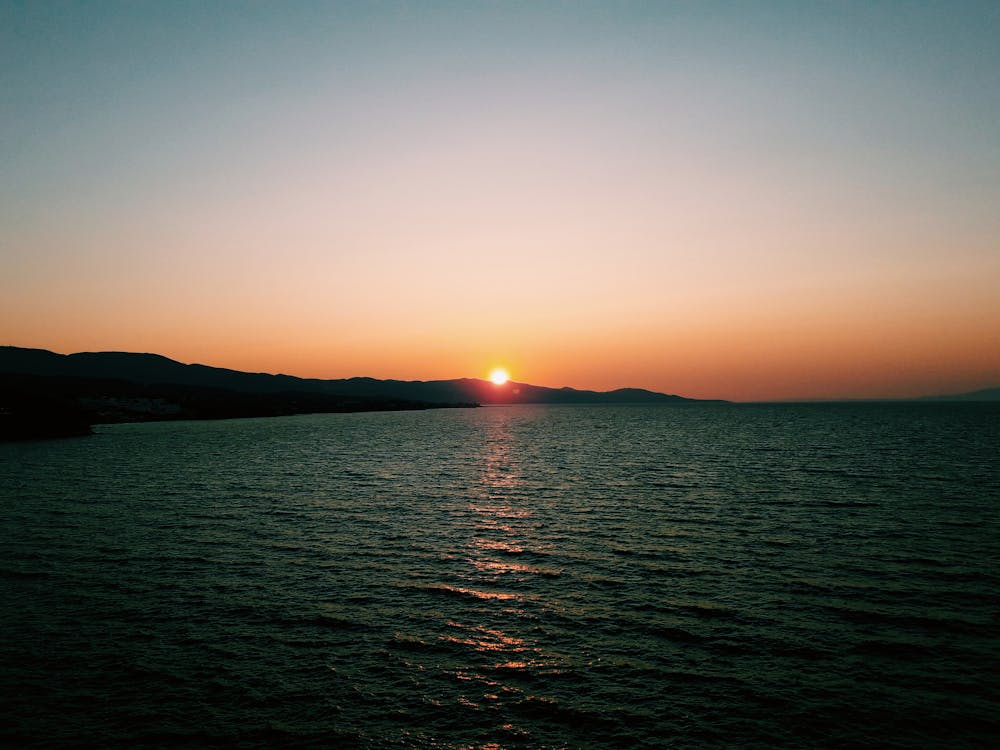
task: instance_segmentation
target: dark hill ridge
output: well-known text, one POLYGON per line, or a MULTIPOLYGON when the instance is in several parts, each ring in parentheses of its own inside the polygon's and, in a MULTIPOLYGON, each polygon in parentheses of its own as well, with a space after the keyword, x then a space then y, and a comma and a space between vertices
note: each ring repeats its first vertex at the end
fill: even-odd
POLYGON ((370 378, 351 378, 342 380, 312 381, 339 393, 372 396, 391 394, 403 398, 444 402, 455 401, 482 404, 515 404, 519 403, 556 404, 647 403, 687 403, 691 399, 639 389, 622 389, 606 392, 601 392, 563 388, 557 389, 510 381, 501 386, 486 380, 469 378, 435 381, 416 381, 378 380, 370 378))
POLYGON ((501 386, 479 379, 424 381, 380 380, 362 377, 337 380, 305 379, 292 376, 244 372, 195 364, 184 364, 160 355, 118 352, 89 352, 64 355, 45 350, 0 346, 0 440, 39 438, 87 434, 94 423, 188 419, 206 419, 381 410, 403 410, 516 403, 563 404, 638 403, 680 404, 693 400, 639 389, 623 389, 607 392, 582 391, 570 388, 556 389, 511 382, 501 386))
POLYGON ((489 381, 469 378, 433 381, 380 380, 363 377, 334 380, 308 379, 293 376, 244 372, 195 364, 187 365, 159 355, 117 352, 89 352, 64 355, 45 350, 0 346, 0 372, 60 377, 113 379, 148 385, 167 385, 220 389, 244 393, 272 394, 291 393, 318 393, 330 396, 370 399, 386 399, 427 404, 500 404, 523 403, 577 404, 622 403, 687 403, 694 399, 631 388, 600 392, 563 388, 558 389, 513 382, 498 386, 489 381))

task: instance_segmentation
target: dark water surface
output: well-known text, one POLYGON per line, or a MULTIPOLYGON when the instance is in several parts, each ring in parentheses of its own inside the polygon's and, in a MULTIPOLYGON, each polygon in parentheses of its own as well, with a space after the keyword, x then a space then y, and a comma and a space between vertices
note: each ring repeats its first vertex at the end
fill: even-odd
POLYGON ((522 407, 105 426, 88 438, 0 446, 0 743, 14 747, 414 747, 419 748, 996 747, 1000 739, 1000 407, 977 405, 695 405, 683 407, 522 407))

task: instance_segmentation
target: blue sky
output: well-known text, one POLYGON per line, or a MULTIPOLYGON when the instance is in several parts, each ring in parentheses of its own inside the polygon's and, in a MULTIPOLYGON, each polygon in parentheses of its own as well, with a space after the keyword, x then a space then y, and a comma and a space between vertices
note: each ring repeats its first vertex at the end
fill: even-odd
POLYGON ((505 363, 519 380, 595 387, 637 385, 707 396, 877 395, 990 385, 1000 378, 997 289, 1000 281, 1000 6, 996 3, 1 3, 0 8, 0 233, 3 263, 0 339, 61 350, 150 348, 190 361, 318 375, 457 376, 505 363))

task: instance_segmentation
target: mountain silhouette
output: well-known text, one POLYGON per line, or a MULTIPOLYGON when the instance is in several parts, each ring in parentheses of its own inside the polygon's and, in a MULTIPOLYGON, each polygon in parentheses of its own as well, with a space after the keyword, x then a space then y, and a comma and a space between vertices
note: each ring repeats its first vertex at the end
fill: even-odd
POLYGON ((499 386, 487 380, 467 378, 431 381, 380 380, 366 377, 327 380, 302 378, 288 375, 245 372, 196 364, 184 364, 160 355, 118 352, 89 352, 64 355, 45 350, 0 346, 0 372, 64 377, 113 379, 148 384, 165 384, 213 388, 249 393, 274 393, 293 392, 382 399, 396 399, 435 404, 503 404, 526 403, 575 404, 611 403, 683 403, 695 400, 636 388, 625 388, 606 392, 545 387, 510 381, 499 386))
POLYGON ((88 433, 90 424, 107 422, 271 416, 308 413, 465 407, 486 404, 517 404, 686 403, 694 400, 635 388, 603 392, 544 387, 510 381, 500 386, 485 380, 469 378, 433 381, 380 380, 366 377, 330 380, 246 372, 179 362, 157 354, 116 352, 91 352, 63 355, 46 350, 1 346, 0 351, 0 438, 13 439, 88 433))

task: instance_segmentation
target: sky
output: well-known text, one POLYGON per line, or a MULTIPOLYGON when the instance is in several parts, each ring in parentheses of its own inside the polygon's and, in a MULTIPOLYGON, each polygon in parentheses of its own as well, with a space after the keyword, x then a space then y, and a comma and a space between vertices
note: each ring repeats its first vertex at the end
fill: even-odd
POLYGON ((0 2, 0 343, 60 351, 150 351, 186 362, 324 378, 363 376, 417 380, 486 376, 497 365, 528 384, 599 389, 641 387, 693 397, 741 400, 896 397, 1000 386, 1000 2, 281 2, 0 2))

